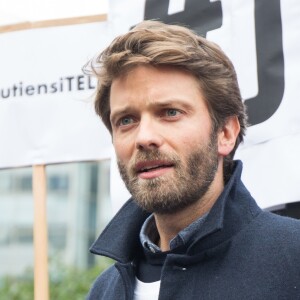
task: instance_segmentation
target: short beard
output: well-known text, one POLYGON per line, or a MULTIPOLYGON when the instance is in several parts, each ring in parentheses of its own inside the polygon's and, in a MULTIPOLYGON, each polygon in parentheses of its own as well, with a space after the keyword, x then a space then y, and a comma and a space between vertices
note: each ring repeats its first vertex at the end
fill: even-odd
POLYGON ((190 152, 183 163, 177 155, 163 154, 158 149, 150 150, 140 150, 133 161, 127 167, 118 160, 118 165, 121 176, 127 188, 130 192, 137 204, 146 211, 161 214, 173 214, 199 201, 207 192, 217 173, 218 163, 217 140, 216 134, 212 134, 208 144, 190 152), (152 179, 143 180, 139 178, 134 168, 135 164, 140 161, 146 160, 165 160, 173 163, 173 168, 175 173, 171 176, 168 174, 152 179))

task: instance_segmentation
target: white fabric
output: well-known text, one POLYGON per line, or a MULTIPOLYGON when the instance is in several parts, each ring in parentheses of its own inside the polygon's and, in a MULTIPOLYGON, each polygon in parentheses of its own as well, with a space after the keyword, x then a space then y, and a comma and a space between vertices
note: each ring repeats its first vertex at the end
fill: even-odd
POLYGON ((157 300, 159 295, 160 283, 160 281, 158 281, 150 283, 145 283, 141 281, 136 278, 136 282, 133 299, 136 300, 157 300))
MULTIPOLYGON (((108 24, 104 22, 20 31, 0 35, 1 54, 0 59, 1 72, 0 77, 0 169, 5 168, 64 162, 101 160, 109 158, 111 154, 111 137, 94 110, 93 103, 94 90, 89 87, 88 77, 83 77, 81 68, 87 61, 108 44, 108 24), (2 94, 8 95, 9 90, 9 97, 3 99, 2 94), (38 86, 47 86, 42 88, 39 94, 38 86)), ((90 87, 95 86, 97 81, 93 80, 90 87)))

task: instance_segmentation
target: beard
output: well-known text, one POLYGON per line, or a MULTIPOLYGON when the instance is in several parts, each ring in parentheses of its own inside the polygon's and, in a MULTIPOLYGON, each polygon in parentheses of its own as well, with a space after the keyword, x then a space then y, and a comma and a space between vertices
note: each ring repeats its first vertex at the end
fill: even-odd
POLYGON ((207 192, 215 177, 218 166, 217 135, 212 133, 208 145, 201 145, 191 151, 183 158, 175 154, 163 153, 158 149, 139 150, 134 158, 126 165, 118 160, 118 165, 121 176, 126 186, 136 203, 143 209, 149 212, 160 214, 170 214, 175 213, 199 201, 207 192), (167 173, 152 179, 143 179, 139 178, 138 173, 135 168, 136 164, 141 161, 151 161, 153 160, 162 160, 170 162, 173 167, 173 174, 167 173))

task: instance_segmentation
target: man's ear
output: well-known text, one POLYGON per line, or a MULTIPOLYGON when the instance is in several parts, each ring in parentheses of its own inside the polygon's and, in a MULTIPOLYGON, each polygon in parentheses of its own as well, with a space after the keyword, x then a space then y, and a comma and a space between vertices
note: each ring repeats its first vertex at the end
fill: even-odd
POLYGON ((236 116, 232 116, 227 118, 225 123, 224 125, 218 134, 218 154, 224 157, 228 155, 233 149, 235 145, 237 137, 240 131, 240 124, 238 119, 236 116))

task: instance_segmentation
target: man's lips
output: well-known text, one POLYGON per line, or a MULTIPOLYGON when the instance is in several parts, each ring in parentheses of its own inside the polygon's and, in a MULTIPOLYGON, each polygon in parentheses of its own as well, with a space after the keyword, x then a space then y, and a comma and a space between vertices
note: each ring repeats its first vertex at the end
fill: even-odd
POLYGON ((154 172, 155 171, 161 169, 169 168, 174 166, 174 163, 168 161, 162 160, 154 160, 152 161, 143 161, 136 164, 135 169, 138 174, 154 172))

